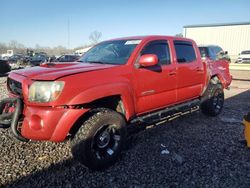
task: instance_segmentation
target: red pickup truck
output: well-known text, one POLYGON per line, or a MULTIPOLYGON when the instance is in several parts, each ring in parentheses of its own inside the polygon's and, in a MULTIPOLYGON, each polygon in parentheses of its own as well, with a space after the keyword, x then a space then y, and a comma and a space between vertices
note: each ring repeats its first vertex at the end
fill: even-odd
POLYGON ((0 100, 0 123, 2 128, 11 128, 15 137, 22 141, 35 140, 46 140, 60 142, 70 137, 72 144, 72 151, 73 157, 89 168, 98 169, 108 166, 116 160, 125 142, 128 125, 141 124, 151 124, 164 119, 176 113, 184 113, 200 106, 202 112, 208 115, 215 116, 219 114, 223 108, 224 98, 223 90, 229 86, 232 80, 227 62, 214 62, 213 66, 210 58, 201 58, 200 52, 195 42, 189 39, 165 36, 144 36, 142 37, 134 37, 122 38, 101 42, 95 46, 76 62, 68 63, 49 63, 36 67, 11 72, 8 77, 7 82, 10 98, 0 100))

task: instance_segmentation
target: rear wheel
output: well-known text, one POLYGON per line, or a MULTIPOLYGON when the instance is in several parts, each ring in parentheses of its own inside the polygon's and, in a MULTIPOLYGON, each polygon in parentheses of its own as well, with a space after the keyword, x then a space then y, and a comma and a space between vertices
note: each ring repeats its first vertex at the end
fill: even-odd
POLYGON ((72 153, 74 158, 87 167, 94 169, 101 169, 107 167, 111 164, 116 161, 121 151, 126 139, 126 123, 123 117, 118 113, 112 110, 102 108, 95 110, 93 115, 86 121, 85 121, 76 134, 72 141, 72 153))
POLYGON ((215 85, 210 85, 208 89, 210 90, 209 92, 211 97, 205 100, 201 105, 201 110, 204 114, 212 116, 216 116, 220 114, 223 108, 224 102, 224 92, 221 84, 217 84, 215 85))

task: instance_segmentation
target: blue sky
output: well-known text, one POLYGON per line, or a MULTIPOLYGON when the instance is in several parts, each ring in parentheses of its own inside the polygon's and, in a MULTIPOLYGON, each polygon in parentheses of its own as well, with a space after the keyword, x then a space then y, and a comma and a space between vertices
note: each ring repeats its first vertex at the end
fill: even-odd
POLYGON ((140 35, 158 34, 163 35, 174 35, 182 32, 183 25, 240 22, 250 21, 250 0, 189 0, 185 1, 177 0, 170 1, 166 0, 80 0, 0 0, 0 42, 7 43, 12 40, 16 40, 28 47, 33 47, 37 44, 52 47, 60 45, 68 47, 68 19, 70 24, 70 40, 69 47, 72 48, 83 45, 88 44, 90 33, 96 30, 102 32, 102 36, 101 40, 104 40, 118 37, 140 35))

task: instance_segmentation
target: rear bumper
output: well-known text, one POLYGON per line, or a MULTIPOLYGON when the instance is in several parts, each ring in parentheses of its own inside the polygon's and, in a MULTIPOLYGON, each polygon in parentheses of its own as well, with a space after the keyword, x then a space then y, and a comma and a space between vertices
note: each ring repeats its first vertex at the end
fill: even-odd
POLYGON ((233 76, 232 75, 228 76, 230 77, 229 81, 227 83, 226 88, 227 88, 231 85, 233 78, 233 76))
POLYGON ((227 75, 229 76, 222 78, 224 79, 221 79, 223 86, 223 88, 227 89, 230 85, 232 81, 233 78, 232 75, 227 75))
POLYGON ((67 109, 63 108, 43 107, 34 107, 26 106, 23 111, 24 117, 22 124, 21 132, 22 136, 28 139, 35 140, 46 140, 58 142, 65 140, 66 136, 67 136, 70 130, 75 123, 84 113, 88 111, 88 109, 67 109))

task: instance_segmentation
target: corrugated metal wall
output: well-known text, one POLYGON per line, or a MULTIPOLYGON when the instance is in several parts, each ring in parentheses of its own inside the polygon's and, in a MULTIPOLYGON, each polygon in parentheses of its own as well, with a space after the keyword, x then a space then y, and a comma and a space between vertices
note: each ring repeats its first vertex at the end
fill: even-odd
POLYGON ((250 50, 250 25, 231 25, 227 26, 219 26, 197 27, 190 27, 184 28, 183 35, 185 37, 190 38, 196 41, 198 45, 201 44, 216 44, 220 46, 221 46, 226 52, 227 50, 232 59, 236 59, 239 53, 243 50, 250 50))

